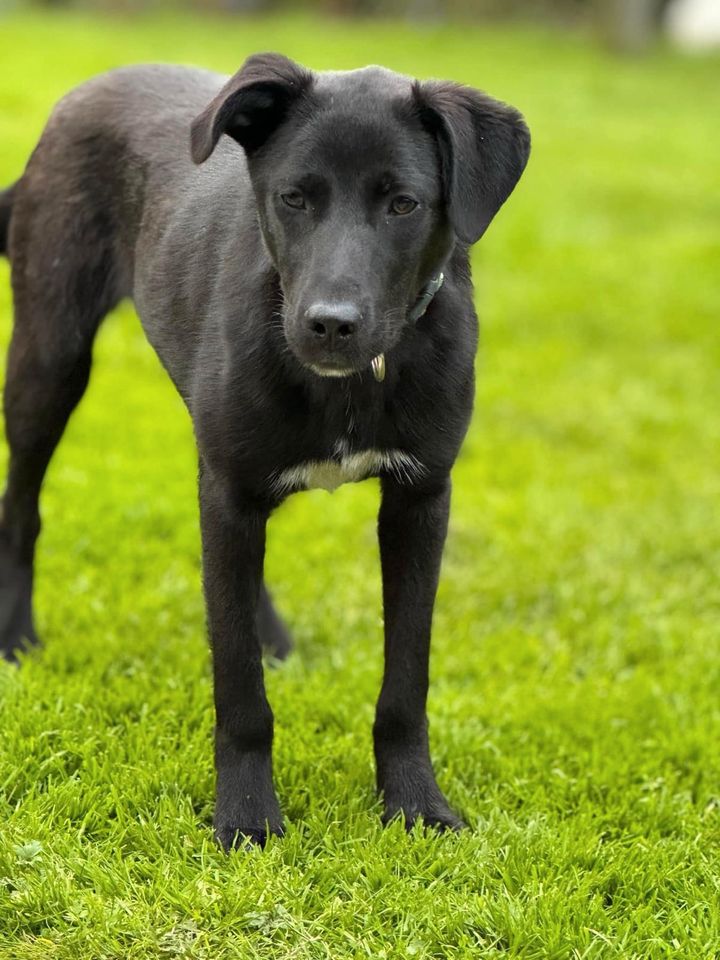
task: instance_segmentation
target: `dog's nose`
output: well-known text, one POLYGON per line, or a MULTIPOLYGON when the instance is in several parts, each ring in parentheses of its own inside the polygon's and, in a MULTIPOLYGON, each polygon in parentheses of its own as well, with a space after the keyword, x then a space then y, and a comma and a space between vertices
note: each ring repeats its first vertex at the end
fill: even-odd
POLYGON ((312 304, 305 312, 306 328, 313 338, 331 348, 350 341, 355 334, 358 325, 362 318, 359 310, 354 304, 346 302, 328 303, 321 303, 312 304))

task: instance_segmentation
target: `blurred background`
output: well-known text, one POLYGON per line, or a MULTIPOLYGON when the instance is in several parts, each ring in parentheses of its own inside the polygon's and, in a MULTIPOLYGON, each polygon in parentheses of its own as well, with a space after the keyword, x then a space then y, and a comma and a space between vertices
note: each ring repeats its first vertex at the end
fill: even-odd
POLYGON ((720 5, 714 0, 1 0, 0 9, 77 9, 131 13, 154 11, 179 11, 222 12, 259 15, 278 12, 309 11, 319 14, 356 17, 404 17, 412 21, 444 22, 454 20, 534 21, 548 23, 558 27, 590 25, 611 44, 621 49, 632 50, 642 49, 662 32, 679 45, 691 49, 717 46, 720 41, 720 5))

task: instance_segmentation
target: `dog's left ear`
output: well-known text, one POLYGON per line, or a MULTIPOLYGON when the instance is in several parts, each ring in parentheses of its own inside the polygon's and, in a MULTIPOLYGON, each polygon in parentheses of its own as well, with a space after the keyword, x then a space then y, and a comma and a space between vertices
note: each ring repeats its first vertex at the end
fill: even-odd
POLYGON ((211 155, 221 135, 227 134, 237 141, 249 155, 260 147, 283 120, 289 108, 312 84, 313 74, 286 57, 275 52, 250 56, 238 72, 231 77, 205 109, 193 122, 191 128, 191 154, 195 164, 201 164, 211 155))
POLYGON ((530 150, 530 133, 520 113, 512 107, 495 100, 480 91, 454 83, 431 81, 415 84, 413 90, 422 121, 435 136, 439 147, 446 201, 451 222, 459 239, 470 244, 480 239, 493 218, 514 188, 526 165, 530 150))

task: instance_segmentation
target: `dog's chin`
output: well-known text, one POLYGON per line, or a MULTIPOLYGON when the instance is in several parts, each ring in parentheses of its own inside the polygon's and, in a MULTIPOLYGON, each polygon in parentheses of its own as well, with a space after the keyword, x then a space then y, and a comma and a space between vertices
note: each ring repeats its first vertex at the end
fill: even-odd
POLYGON ((329 379, 346 379, 361 373, 366 369, 370 369, 371 359, 366 362, 362 359, 339 356, 320 357, 304 354, 300 351, 294 352, 296 358, 306 372, 314 376, 329 379))
POLYGON ((288 345, 292 354, 296 360, 306 372, 314 376, 329 379, 345 379, 371 371, 374 357, 382 353, 379 349, 375 354, 368 355, 365 350, 351 356, 345 355, 324 355, 297 347, 288 338, 288 345))
POLYGON ((359 371, 352 367, 348 367, 328 364, 307 363, 303 365, 311 372, 317 376, 327 378, 347 378, 352 376, 359 371))

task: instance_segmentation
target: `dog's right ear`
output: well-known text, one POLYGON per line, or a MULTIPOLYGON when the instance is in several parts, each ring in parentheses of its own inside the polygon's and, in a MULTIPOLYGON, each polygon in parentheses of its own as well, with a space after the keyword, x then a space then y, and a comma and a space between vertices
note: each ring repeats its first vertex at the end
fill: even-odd
POLYGON ((249 155, 260 147, 283 120, 291 104, 310 88, 313 78, 312 73, 284 56, 276 53, 265 53, 250 56, 239 71, 225 84, 217 95, 191 125, 191 155, 195 164, 201 164, 211 155, 221 135, 227 134, 237 141, 249 155))
POLYGON ((517 183, 527 163, 530 151, 530 133, 522 117, 514 108, 495 100, 478 90, 450 82, 429 81, 415 84, 413 90, 423 123, 437 139, 448 210, 456 234, 462 242, 473 244, 480 238, 517 183))

